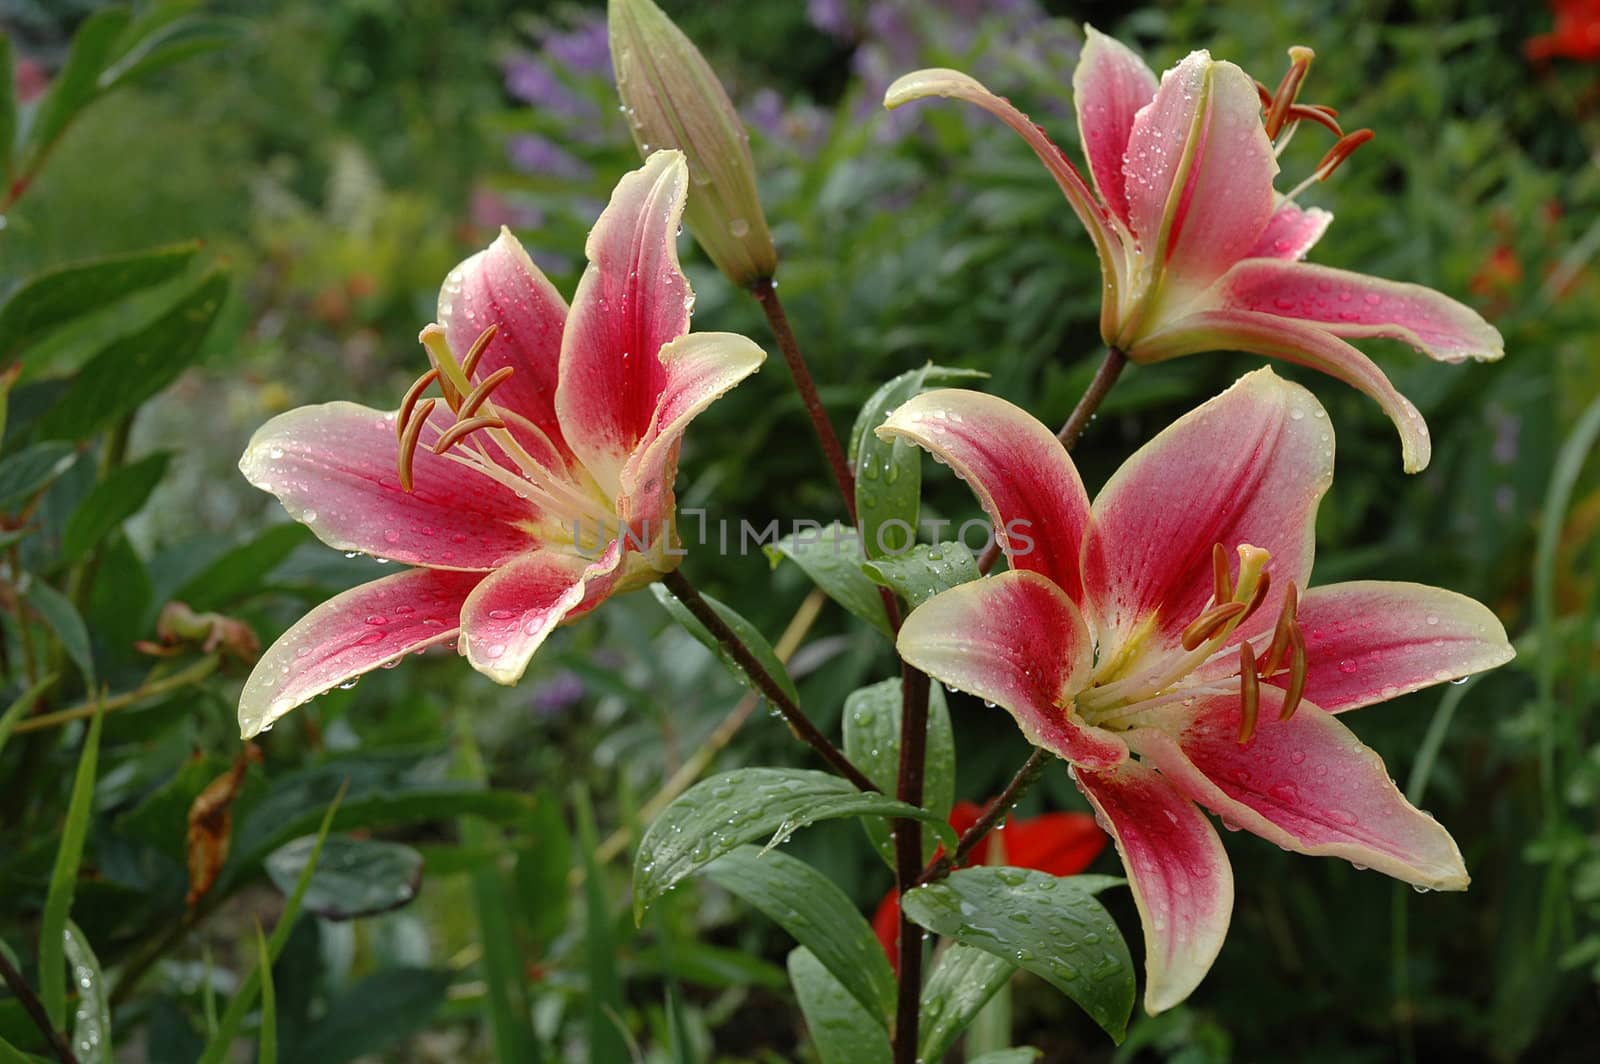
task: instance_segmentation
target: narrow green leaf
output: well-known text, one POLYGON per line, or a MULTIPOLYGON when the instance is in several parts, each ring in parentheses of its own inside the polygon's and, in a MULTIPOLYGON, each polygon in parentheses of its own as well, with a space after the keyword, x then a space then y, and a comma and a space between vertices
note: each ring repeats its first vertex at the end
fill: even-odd
POLYGON ((779 851, 763 851, 753 846, 743 846, 707 865, 702 873, 779 924, 815 957, 887 1031, 895 1005, 895 978, 877 938, 850 898, 833 882, 806 863, 779 851))
POLYGON ((69 919, 65 924, 63 944, 64 953, 78 996, 73 1025, 71 1046, 80 1064, 109 1064, 113 1060, 111 1030, 111 1011, 107 989, 99 961, 82 931, 69 919))
POLYGON ((273 976, 273 962, 263 930, 259 922, 255 926, 257 949, 257 969, 261 974, 261 1004, 260 1027, 256 1064, 276 1064, 277 1050, 277 1019, 276 994, 273 976))
POLYGON ((204 353, 204 342, 228 292, 228 279, 220 271, 205 273, 187 297, 147 327, 116 341, 92 359, 73 379, 62 396, 40 418, 38 431, 43 438, 86 438, 134 410, 165 387, 204 353))
POLYGON ((266 576, 287 558, 294 549, 313 538, 305 527, 295 522, 270 526, 249 542, 226 552, 176 590, 172 596, 172 600, 185 602, 198 611, 216 610, 229 606, 258 591, 266 576))
POLYGON ((862 408, 852 430, 849 449, 856 476, 856 499, 865 554, 874 559, 903 552, 915 542, 921 490, 921 450, 901 440, 881 441, 874 433, 894 409, 929 385, 984 377, 982 372, 927 364, 901 374, 881 386, 862 408))
POLYGON ((980 949, 954 942, 944 950, 923 988, 921 995, 918 1060, 940 1061, 974 1017, 1016 971, 1016 965, 1005 959, 980 949))
MULTIPOLYGON (((323 842, 320 859, 303 898, 303 907, 321 918, 337 921, 379 914, 406 906, 415 898, 421 882, 423 862, 417 851, 404 844, 332 834, 323 842)), ((287 894, 299 880, 319 839, 305 835, 278 848, 264 862, 266 873, 279 890, 287 894)))
POLYGON ((0 753, 3 751, 14 727, 28 711, 37 698, 54 684, 57 678, 53 675, 47 675, 17 697, 7 709, 0 716, 0 753))
MULTIPOLYGON (((793 702, 799 703, 798 692, 786 669, 767 641, 753 625, 734 610, 708 595, 703 595, 704 599, 744 644, 793 702)), ((662 583, 651 584, 652 592, 678 623, 712 652, 738 680, 755 690, 755 685, 722 646, 689 610, 662 583)))
POLYGON ((39 1059, 21 1051, 4 1038, 0 1036, 0 1064, 34 1064, 39 1059))
POLYGON ((591 804, 586 790, 580 785, 574 791, 574 804, 577 824, 578 850, 584 868, 585 926, 585 967, 588 983, 586 1009, 589 1059, 626 1061, 630 1056, 620 1025, 623 1006, 622 987, 617 971, 613 927, 604 887, 603 872, 596 858, 598 841, 591 804))
POLYGON ((901 899, 905 915, 927 929, 1012 961, 1045 979, 1075 1001, 1118 1042, 1122 1041, 1134 1001, 1134 973, 1126 943, 1108 914, 1093 895, 1120 880, 1102 876, 1057 877, 1027 869, 985 866, 955 871, 944 880, 912 890, 901 899))
POLYGON ((79 261, 38 274, 17 288, 0 308, 0 362, 11 362, 24 350, 54 330, 83 316, 89 308, 100 308, 177 276, 191 264, 202 245, 196 240, 132 253, 79 261))
MULTIPOLYGON (((892 793, 898 781, 902 708, 900 679, 896 677, 852 692, 846 699, 842 714, 845 755, 886 793, 892 793)), ((938 684, 929 685, 928 724, 924 763, 924 805, 931 813, 947 821, 954 802, 955 748, 953 733, 944 692, 938 684)), ((890 822, 879 818, 864 818, 861 823, 869 839, 892 870, 896 866, 890 822)), ((939 842, 933 830, 924 827, 924 856, 929 858, 939 842)))
POLYGON ((524 823, 526 841, 519 844, 513 869, 513 882, 516 894, 516 905, 535 942, 546 946, 566 928, 571 896, 568 881, 573 862, 572 845, 559 803, 548 792, 534 795, 533 809, 524 823))
POLYGON ((31 176, 57 139, 82 109, 94 100, 100 92, 97 78, 115 53, 115 48, 131 18, 126 8, 110 7, 91 14, 79 27, 73 38, 67 60, 53 79, 39 103, 28 131, 19 170, 23 177, 31 176))
POLYGON ((1041 1057, 1041 1051, 1032 1047, 1017 1047, 988 1052, 972 1059, 968 1064, 1030 1064, 1041 1057))
POLYGON ((814 531, 794 533, 779 540, 775 545, 764 548, 774 568, 785 558, 792 560, 832 599, 851 613, 887 635, 891 634, 881 595, 872 581, 862 570, 863 557, 859 535, 856 530, 835 522, 814 531))
MULTIPOLYGON (((0 30, 0 189, 10 189, 13 173, 12 159, 14 155, 17 121, 13 59, 9 35, 0 30)), ((0 427, 3 427, 3 414, 0 414, 0 427)))
POLYGON ((934 545, 918 544, 905 553, 868 562, 863 565, 864 572, 872 580, 894 591, 914 609, 935 595, 963 583, 978 579, 979 574, 975 557, 965 545, 958 541, 947 541, 934 545))
MULTIPOLYGON (((496 859, 468 873, 479 939, 484 949, 479 966, 486 986, 485 1005, 496 1061, 526 1061, 538 1064, 544 1057, 533 1025, 526 986, 523 951, 514 921, 516 908, 498 859, 506 847, 501 833, 480 817, 468 815, 457 820, 462 845, 492 850, 496 859)), ((459 772, 469 781, 482 787, 487 781, 484 766, 470 727, 463 721, 459 728, 459 772)), ((564 897, 569 858, 551 873, 559 877, 564 897)))
POLYGON ((42 579, 35 578, 30 580, 24 592, 24 596, 60 641, 64 650, 83 675, 86 690, 92 690, 96 687, 94 663, 88 631, 77 609, 68 598, 42 579))
MULTIPOLYGON (((240 1030, 246 1015, 252 1007, 262 979, 262 967, 258 964, 251 971, 230 999, 228 1006, 207 1043, 199 1064, 221 1064, 240 1030)), ((302 900, 310 885, 320 853, 322 841, 326 839, 343 796, 342 789, 325 812, 317 839, 295 889, 286 900, 278 920, 268 941, 268 967, 275 962, 282 951, 300 911, 302 900)))
POLYGON ((819 1059, 824 1064, 890 1064, 892 1051, 885 1029, 807 948, 799 947, 788 955, 789 975, 819 1059))
POLYGON ((62 557, 69 565, 79 560, 104 538, 142 508, 164 475, 171 456, 166 453, 156 453, 112 471, 94 486, 77 506, 68 521, 62 540, 62 557))
POLYGON ((97 712, 90 720, 81 751, 57 854, 47 892, 40 928, 39 976, 42 999, 52 1024, 57 1029, 65 1028, 65 966, 64 951, 67 924, 75 892, 85 842, 92 814, 103 715, 97 712))
POLYGON ((752 768, 725 773, 700 782, 675 800, 648 828, 640 842, 634 865, 634 909, 637 922, 650 904, 695 870, 746 843, 767 839, 768 848, 782 843, 796 831, 820 820, 869 815, 912 818, 935 824, 942 842, 953 848, 957 839, 944 819, 880 793, 858 791, 847 781, 826 772, 798 769, 752 768))
POLYGON ((0 460, 0 509, 23 503, 65 473, 75 462, 78 456, 71 444, 58 441, 51 441, 32 445, 0 460))
POLYGON ((183 5, 174 4, 156 8, 129 28, 123 39, 126 50, 101 73, 99 80, 101 91, 108 91, 148 76, 185 59, 224 48, 237 41, 242 23, 236 20, 213 16, 182 14, 183 5))

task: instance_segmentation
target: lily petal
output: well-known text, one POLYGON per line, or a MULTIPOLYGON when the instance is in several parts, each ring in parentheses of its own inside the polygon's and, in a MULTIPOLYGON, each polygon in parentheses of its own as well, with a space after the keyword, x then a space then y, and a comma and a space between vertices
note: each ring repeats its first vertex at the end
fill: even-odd
POLYGON ((1315 511, 1332 478, 1333 442, 1325 412, 1309 392, 1263 368, 1246 375, 1224 392, 1179 419, 1131 456, 1098 494, 1084 552, 1086 591, 1102 646, 1123 644, 1148 625, 1161 646, 1176 647, 1184 628, 1206 608, 1214 587, 1211 553, 1218 542, 1230 552, 1244 543, 1269 551, 1272 583, 1261 608, 1236 631, 1240 640, 1272 626, 1290 580, 1304 588, 1313 561, 1315 511))
POLYGON ((1207 53, 1197 50, 1164 74, 1154 98, 1135 117, 1124 164, 1130 224, 1143 250, 1164 266, 1169 283, 1194 292, 1204 288, 1252 250, 1274 211, 1273 182, 1279 167, 1261 122, 1259 96, 1254 83, 1236 64, 1213 61, 1207 53))
POLYGON ((677 261, 677 236, 687 194, 688 172, 681 151, 663 150, 652 154, 641 168, 622 177, 590 235, 585 249, 590 264, 580 280, 562 341, 555 407, 565 439, 607 494, 617 493, 622 465, 647 432, 668 374, 658 353, 688 330, 693 295, 677 261))
POLYGON ((1465 890, 1469 879, 1454 840, 1436 820, 1411 806, 1395 786, 1381 758, 1332 715, 1306 702, 1287 722, 1277 720, 1284 692, 1266 685, 1260 689, 1259 722, 1249 742, 1239 744, 1241 708, 1238 696, 1212 696, 1191 707, 1159 713, 1159 726, 1127 731, 1129 744, 1178 788, 1232 824, 1298 853, 1341 857, 1421 887, 1445 890, 1465 890))
POLYGON ((473 668, 498 683, 511 686, 519 681, 537 649, 555 628, 593 609, 611 593, 623 554, 622 540, 612 540, 605 551, 592 560, 558 551, 530 551, 488 575, 467 598, 461 609, 462 651, 473 668))
POLYGON ((1081 614, 1060 588, 1035 572, 1013 571, 960 585, 933 597, 908 615, 899 633, 897 646, 904 660, 938 680, 1005 708, 1016 720, 1028 741, 1076 764, 1097 768, 1112 767, 1127 758, 1127 747, 1115 734, 1084 724, 1068 707, 1070 696, 1086 684, 1092 672, 1093 644, 1081 614))
MULTIPOLYGON (((664 550, 669 544, 661 535, 675 510, 673 484, 676 473, 678 446, 689 423, 711 403, 761 367, 766 354, 757 344, 742 335, 727 333, 689 333, 662 347, 659 357, 666 374, 656 408, 638 449, 627 460, 621 472, 617 511, 622 522, 632 532, 664 550)), ((676 567, 658 552, 653 561, 662 570, 676 567)))
POLYGON ((450 412, 436 407, 413 459, 413 491, 402 488, 397 473, 398 444, 394 416, 345 401, 297 408, 272 419, 255 432, 238 466, 252 485, 276 495, 290 515, 308 526, 324 543, 341 550, 368 553, 411 565, 458 569, 489 569, 532 545, 528 527, 539 517, 532 504, 495 479, 474 472, 449 456, 435 456, 426 444, 450 424, 450 412))
POLYGON ((1076 782, 1109 829, 1125 867, 1142 926, 1146 952, 1145 1008, 1152 1016, 1184 1001, 1204 978, 1221 949, 1230 922, 1234 891, 1231 865, 1214 828, 1198 808, 1158 774, 1138 762, 1129 761, 1108 772, 1077 772, 1076 782))
POLYGON ((1426 468, 1431 458, 1431 441, 1426 424, 1414 405, 1395 388, 1379 367, 1354 347, 1317 325, 1262 313, 1234 310, 1207 310, 1189 314, 1162 331, 1145 338, 1129 357, 1141 362, 1159 362, 1184 355, 1215 350, 1241 350, 1311 367, 1353 386, 1376 401, 1394 423, 1401 437, 1403 469, 1411 474, 1426 468))
POLYGON ((1515 657, 1500 620, 1483 604, 1455 592, 1413 583, 1360 581, 1315 588, 1301 598, 1298 615, 1306 641, 1308 668, 1305 696, 1329 712, 1344 712, 1499 666, 1515 657))
POLYGON ((1320 239, 1334 219, 1332 213, 1321 208, 1301 208, 1292 202, 1281 201, 1246 258, 1264 258, 1296 261, 1301 260, 1320 239))
POLYGON ((1120 275, 1124 240, 1120 223, 1101 206, 1077 169, 1041 129, 1006 99, 995 94, 969 75, 948 68, 928 68, 904 75, 891 84, 885 95, 884 106, 892 110, 912 101, 933 97, 963 100, 993 114, 1023 138, 1055 180, 1073 210, 1095 243, 1105 278, 1113 283, 1120 275))
POLYGON ((1090 815, 1078 812, 1056 812, 1023 819, 1011 817, 993 834, 1000 838, 1005 863, 1013 866, 1036 869, 1058 876, 1074 875, 1086 869, 1104 849, 1108 838, 1090 815))
MULTIPOLYGON (((554 410, 560 350, 567 310, 566 302, 508 229, 504 227, 490 247, 466 259, 448 274, 439 294, 437 319, 455 356, 464 359, 482 332, 492 324, 498 330, 479 358, 473 379, 475 383, 508 366, 514 371, 497 386, 490 399, 496 407, 528 420, 564 458, 571 458, 554 410)), ((537 456, 545 449, 536 437, 523 443, 524 449, 537 456)), ((522 435, 518 421, 507 419, 512 433, 522 435)))
POLYGON ((1438 361, 1457 363, 1468 359, 1496 360, 1504 356, 1504 341, 1499 331, 1466 305, 1421 285, 1390 281, 1317 264, 1259 260, 1240 261, 1220 282, 1218 295, 1224 307, 1311 322, 1340 337, 1381 337, 1401 340, 1438 361))
POLYGON ((971 487, 994 526, 995 534, 1012 568, 1046 575, 1073 600, 1081 598, 1080 550, 1090 518, 1089 498, 1065 448, 1050 430, 1024 410, 996 396, 964 389, 937 389, 920 394, 900 405, 877 431, 880 438, 907 438, 952 468, 971 487))
POLYGON ((1081 139, 1095 186, 1107 207, 1125 224, 1128 220, 1123 161, 1136 113, 1154 98, 1159 84, 1156 77, 1136 52, 1091 26, 1085 25, 1085 42, 1073 75, 1073 91, 1081 139))
POLYGON ((289 628, 259 659, 245 684, 237 713, 243 738, 248 739, 266 730, 290 710, 335 687, 428 646, 455 639, 461 605, 483 577, 482 573, 410 569, 348 590, 323 603, 289 628))

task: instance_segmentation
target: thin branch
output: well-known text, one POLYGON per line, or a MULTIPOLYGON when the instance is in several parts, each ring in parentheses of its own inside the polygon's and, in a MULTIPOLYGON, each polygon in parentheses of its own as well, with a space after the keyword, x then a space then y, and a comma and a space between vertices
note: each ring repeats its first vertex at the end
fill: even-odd
MULTIPOLYGON (((1128 360, 1125 354, 1115 347, 1108 347, 1105 357, 1084 393, 1057 434, 1057 438, 1068 451, 1072 449, 1125 368, 1128 360)), ((985 550, 978 561, 979 572, 985 574, 993 568, 1001 552, 997 536, 985 550)))
POLYGON ((999 823, 1036 782, 1049 762, 1055 755, 1041 748, 1036 748, 1029 758, 1017 772, 999 797, 992 802, 976 822, 960 838, 954 854, 942 856, 929 864, 916 879, 914 885, 920 886, 943 878, 966 861, 972 851, 999 823))
POLYGON ((809 719, 726 623, 678 569, 662 577, 662 582, 706 628, 757 688, 786 720, 798 738, 812 746, 834 769, 862 791, 879 790, 809 719))
POLYGON ((0 976, 13 995, 45 1037, 54 1056, 64 1064, 77 1064, 77 1059, 62 1033, 53 1027, 43 1003, 21 974, 11 963, 4 950, 0 948, 0 976))

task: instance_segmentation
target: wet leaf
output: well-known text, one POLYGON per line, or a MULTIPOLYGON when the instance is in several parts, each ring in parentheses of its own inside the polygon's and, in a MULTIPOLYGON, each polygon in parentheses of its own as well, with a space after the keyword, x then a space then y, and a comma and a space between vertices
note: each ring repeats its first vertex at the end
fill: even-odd
POLYGON ((954 942, 941 955, 923 988, 921 997, 918 1059, 930 1061, 941 1060, 971 1021, 1017 969, 1014 963, 981 949, 954 942))
POLYGON ((948 541, 933 545, 920 544, 905 553, 868 562, 863 565, 863 570, 872 580, 894 591, 914 609, 935 595, 963 583, 978 579, 979 573, 976 560, 971 551, 960 541, 948 541))
POLYGON ((789 974, 812 1040, 822 1064, 891 1064, 891 1049, 887 1034, 873 1016, 827 969, 808 949, 802 947, 790 952, 788 959, 789 974))
POLYGON ((816 530, 794 533, 779 540, 775 545, 764 548, 775 568, 784 557, 792 560, 832 599, 851 613, 887 635, 890 631, 880 592, 862 570, 863 555, 860 538, 855 530, 835 522, 816 530))
MULTIPOLYGON (((896 677, 855 691, 846 698, 843 713, 844 748, 847 757, 880 788, 891 794, 898 781, 902 708, 900 679, 896 677)), ((924 763, 924 808, 947 820, 954 801, 955 769, 954 739, 944 692, 939 685, 931 683, 928 704, 928 724, 924 763)), ((896 865, 890 822, 880 818, 865 818, 861 823, 869 838, 891 869, 896 865)), ((932 829, 924 827, 924 857, 930 857, 938 842, 932 829)))
MULTIPOLYGON (((421 856, 409 846, 391 842, 356 838, 346 835, 330 835, 321 849, 321 858, 304 894, 303 907, 328 920, 343 920, 386 912, 404 906, 415 898, 421 882, 423 865, 421 856)), ((290 841, 272 853, 265 861, 266 874, 286 894, 304 871, 318 845, 315 836, 306 836, 290 841)))

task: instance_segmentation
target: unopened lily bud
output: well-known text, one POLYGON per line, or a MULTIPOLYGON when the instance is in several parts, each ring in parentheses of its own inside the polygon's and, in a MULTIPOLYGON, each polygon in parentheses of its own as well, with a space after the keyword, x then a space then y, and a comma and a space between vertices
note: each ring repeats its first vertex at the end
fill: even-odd
POLYGON ((705 252, 728 278, 742 287, 772 276, 776 268, 776 251, 758 197, 746 129, 720 82, 698 49, 651 0, 609 0, 608 15, 611 53, 623 107, 637 145, 644 157, 661 148, 677 148, 686 155, 692 180, 684 219, 705 252))

